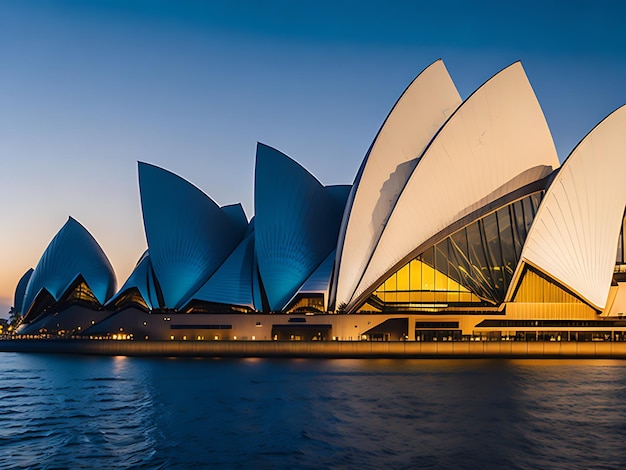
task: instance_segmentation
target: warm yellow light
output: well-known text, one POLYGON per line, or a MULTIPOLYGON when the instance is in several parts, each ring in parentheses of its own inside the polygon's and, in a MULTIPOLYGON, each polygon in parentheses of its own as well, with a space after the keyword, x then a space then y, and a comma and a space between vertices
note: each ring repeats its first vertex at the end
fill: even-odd
POLYGON ((185 340, 187 339, 187 336, 185 335, 183 335, 182 339, 185 340))
POLYGON ((237 336, 234 336, 233 339, 236 340, 237 340, 237 336))
POLYGON ((171 338, 169 339, 174 340, 174 336, 173 335, 169 337, 171 338))
POLYGON ((115 333, 112 337, 112 339, 116 340, 117 339, 117 335, 115 333))
POLYGON ((254 336, 252 336, 252 340, 255 340, 257 338, 254 336))

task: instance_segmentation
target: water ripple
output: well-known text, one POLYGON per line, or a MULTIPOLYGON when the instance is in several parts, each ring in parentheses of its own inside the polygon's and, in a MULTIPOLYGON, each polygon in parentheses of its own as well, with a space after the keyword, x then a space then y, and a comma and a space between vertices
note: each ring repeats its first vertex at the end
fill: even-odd
POLYGON ((300 360, 209 360, 71 357, 1 353, 0 368, 0 469, 116 467, 150 469, 214 467, 237 468, 379 468, 386 465, 401 468, 621 468, 626 460, 626 362, 611 361, 538 361, 300 360))

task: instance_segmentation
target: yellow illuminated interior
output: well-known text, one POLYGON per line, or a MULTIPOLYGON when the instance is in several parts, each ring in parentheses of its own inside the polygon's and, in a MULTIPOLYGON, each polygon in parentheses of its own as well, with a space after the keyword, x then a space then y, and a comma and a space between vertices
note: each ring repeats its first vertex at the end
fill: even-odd
POLYGON ((579 304, 584 302, 579 299, 559 286, 558 284, 551 280, 546 276, 535 271, 534 269, 527 267, 524 271, 522 280, 514 296, 513 302, 534 303, 572 303, 579 304))
POLYGON ((466 303, 481 302, 481 299, 472 293, 465 287, 429 265, 418 259, 413 259, 399 270, 391 275, 373 294, 385 303, 457 303, 461 302, 466 303))

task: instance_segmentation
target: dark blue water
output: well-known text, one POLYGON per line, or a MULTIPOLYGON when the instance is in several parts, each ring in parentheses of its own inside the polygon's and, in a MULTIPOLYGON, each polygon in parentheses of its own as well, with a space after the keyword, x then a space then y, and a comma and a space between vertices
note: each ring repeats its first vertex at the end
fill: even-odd
POLYGON ((1 353, 0 358, 0 468, 192 468, 211 467, 234 468, 544 468, 626 468, 626 362, 597 361, 251 360, 102 358, 1 353))

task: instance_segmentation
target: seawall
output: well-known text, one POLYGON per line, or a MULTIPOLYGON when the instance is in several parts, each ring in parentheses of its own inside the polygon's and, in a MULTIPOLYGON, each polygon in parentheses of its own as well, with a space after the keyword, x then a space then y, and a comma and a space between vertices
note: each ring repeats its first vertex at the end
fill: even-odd
POLYGON ((129 341, 68 339, 64 340, 32 340, 0 340, 0 352, 20 352, 118 356, 207 357, 256 357, 317 358, 551 358, 583 358, 626 359, 626 342, 521 342, 517 341, 487 342, 380 342, 344 341, 324 342, 276 341, 129 341))

